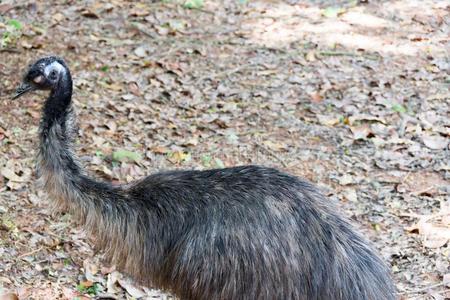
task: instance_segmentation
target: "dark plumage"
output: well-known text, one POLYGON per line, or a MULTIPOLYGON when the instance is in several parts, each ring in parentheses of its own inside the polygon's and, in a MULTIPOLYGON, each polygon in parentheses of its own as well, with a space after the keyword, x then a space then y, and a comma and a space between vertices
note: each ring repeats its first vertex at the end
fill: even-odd
POLYGON ((71 104, 72 82, 69 70, 63 60, 55 57, 47 57, 39 60, 30 67, 16 97, 34 89, 50 89, 50 97, 45 101, 40 129, 40 146, 38 164, 40 180, 57 207, 76 215, 88 232, 95 237, 94 242, 118 268, 144 284, 170 291, 182 299, 299 299, 372 300, 395 299, 394 288, 387 268, 370 246, 337 211, 335 207, 311 184, 299 178, 266 167, 248 166, 202 171, 176 171, 154 174, 127 185, 116 186, 92 179, 86 175, 71 148, 75 136, 74 115, 71 104))

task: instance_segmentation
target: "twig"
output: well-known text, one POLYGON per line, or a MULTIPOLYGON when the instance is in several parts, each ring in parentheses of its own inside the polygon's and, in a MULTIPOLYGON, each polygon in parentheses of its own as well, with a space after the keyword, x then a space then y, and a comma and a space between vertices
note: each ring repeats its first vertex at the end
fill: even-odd
POLYGON ((101 293, 103 294, 98 294, 96 298, 97 300, 108 299, 120 299, 117 296, 109 293, 101 293))
POLYGON ((442 282, 435 284, 431 285, 418 289, 415 290, 402 292, 401 292, 397 294, 404 295, 415 294, 430 290, 430 289, 434 289, 434 288, 442 286, 448 284, 444 282, 442 282))
POLYGON ((416 218, 420 218, 423 216, 418 214, 412 213, 402 213, 394 216, 401 217, 405 217, 416 218))
POLYGON ((321 51, 320 50, 319 55, 328 56, 359 56, 358 54, 350 52, 336 51, 321 51))
POLYGON ((38 252, 42 250, 44 248, 42 247, 38 248, 38 249, 25 253, 18 256, 18 259, 22 259, 24 257, 29 256, 38 252))
POLYGON ((402 179, 401 184, 404 184, 406 180, 407 180, 411 173, 411 171, 408 171, 408 172, 404 178, 402 179))
POLYGON ((197 10, 204 13, 212 15, 215 15, 215 12, 200 8, 195 9, 197 10))
POLYGON ((364 54, 350 52, 336 51, 321 51, 317 54, 324 56, 340 56, 359 57, 364 57, 368 59, 374 60, 378 60, 379 58, 379 56, 368 54, 364 53, 364 54))
POLYGON ((15 48, 3 48, 5 49, 0 49, 0 52, 4 52, 15 53, 21 53, 21 51, 19 49, 15 48))
POLYGON ((228 76, 229 76, 244 69, 254 65, 253 63, 248 63, 250 64, 246 64, 242 65, 230 70, 226 70, 212 75, 204 76, 203 76, 199 78, 195 81, 195 85, 196 85, 200 84, 203 80, 208 79, 219 78, 225 75, 228 76))
POLYGON ((435 187, 436 189, 436 185, 431 185, 433 186, 417 191, 408 193, 411 195, 418 196, 426 192, 434 189, 435 187))
POLYGON ((269 149, 258 143, 256 143, 256 146, 260 147, 262 149, 268 153, 269 155, 273 157, 279 162, 286 168, 288 167, 288 165, 272 151, 269 149))

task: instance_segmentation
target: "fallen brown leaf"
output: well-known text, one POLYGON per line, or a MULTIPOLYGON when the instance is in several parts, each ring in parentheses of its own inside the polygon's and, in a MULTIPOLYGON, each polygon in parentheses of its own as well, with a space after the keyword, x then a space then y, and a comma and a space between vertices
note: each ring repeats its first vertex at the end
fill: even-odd
POLYGON ((447 148, 447 147, 449 143, 449 139, 441 136, 433 135, 426 135, 422 137, 422 140, 426 147, 427 147, 434 150, 439 150, 447 148))
POLYGON ((450 240, 450 221, 449 223, 450 210, 448 206, 443 206, 440 212, 432 215, 425 215, 419 216, 419 221, 414 225, 406 229, 407 231, 412 232, 418 232, 422 236, 423 240, 423 245, 428 248, 438 248, 442 247, 447 244, 450 240))
POLYGON ((19 300, 18 296, 14 293, 9 293, 1 295, 0 296, 0 300, 19 300))

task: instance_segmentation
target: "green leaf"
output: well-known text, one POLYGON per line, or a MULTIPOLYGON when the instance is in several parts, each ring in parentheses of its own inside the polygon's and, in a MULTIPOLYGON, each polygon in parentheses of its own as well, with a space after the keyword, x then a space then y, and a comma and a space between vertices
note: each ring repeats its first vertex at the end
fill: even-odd
POLYGON ((87 288, 87 293, 91 296, 95 296, 99 293, 100 289, 100 285, 98 283, 94 283, 91 287, 87 288))
POLYGON ((322 15, 328 18, 335 18, 340 15, 344 13, 346 11, 344 8, 332 7, 327 7, 322 13, 322 15))
POLYGON ((17 30, 21 30, 23 27, 22 23, 19 21, 14 19, 10 19, 8 22, 8 25, 15 28, 17 30))
POLYGON ((0 223, 3 227, 9 229, 7 230, 12 230, 16 228, 16 224, 11 220, 8 218, 4 217, 1 221, 0 223))
POLYGON ((91 283, 87 286, 85 285, 86 283, 84 282, 82 282, 78 284, 76 288, 78 291, 79 292, 83 294, 87 294, 91 296, 96 296, 101 290, 101 286, 99 285, 101 284, 89 282, 91 283))
POLYGON ((11 33, 7 31, 6 30, 3 34, 1 41, 1 45, 0 45, 2 48, 6 48, 10 43, 12 39, 11 38, 11 33))
POLYGON ((186 0, 183 5, 183 7, 190 9, 198 9, 202 8, 204 4, 203 0, 186 0))
POLYGON ((405 107, 403 105, 396 103, 397 104, 393 104, 391 108, 394 111, 400 113, 405 113, 407 111, 405 107))
POLYGON ((218 158, 214 158, 214 161, 217 167, 220 168, 225 168, 225 166, 222 160, 218 158))
POLYGON ((72 265, 71 264, 72 262, 70 258, 65 258, 63 261, 63 265, 66 266, 72 265))
POLYGON ((83 293, 85 292, 87 288, 82 284, 80 284, 82 283, 78 284, 76 288, 77 288, 78 292, 83 293))
POLYGON ((202 155, 201 158, 202 163, 205 167, 209 167, 211 166, 211 162, 212 158, 210 155, 206 154, 204 155, 202 155))
POLYGON ((138 153, 126 150, 120 150, 113 152, 113 153, 112 157, 113 161, 120 162, 124 161, 129 160, 136 162, 140 161, 141 159, 141 155, 138 153))

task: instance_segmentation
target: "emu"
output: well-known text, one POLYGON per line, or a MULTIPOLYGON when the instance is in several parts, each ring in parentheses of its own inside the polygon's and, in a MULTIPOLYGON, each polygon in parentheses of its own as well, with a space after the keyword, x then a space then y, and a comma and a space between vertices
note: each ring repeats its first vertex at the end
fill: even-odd
POLYGON ((228 299, 373 300, 395 299, 395 289, 387 267, 369 244, 313 185, 304 180, 267 167, 245 166, 199 171, 172 171, 153 174, 130 184, 116 185, 99 181, 87 176, 73 150, 73 143, 76 135, 75 116, 72 106, 72 81, 69 69, 61 58, 52 56, 39 59, 29 67, 13 99, 33 90, 49 90, 49 96, 44 104, 40 126, 40 143, 37 163, 38 177, 56 209, 74 214, 89 235, 93 236, 95 245, 104 251, 105 257, 123 271, 142 284, 159 288, 171 292, 181 299, 228 299))

